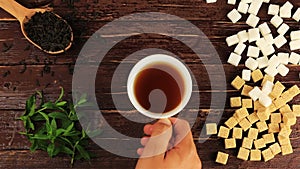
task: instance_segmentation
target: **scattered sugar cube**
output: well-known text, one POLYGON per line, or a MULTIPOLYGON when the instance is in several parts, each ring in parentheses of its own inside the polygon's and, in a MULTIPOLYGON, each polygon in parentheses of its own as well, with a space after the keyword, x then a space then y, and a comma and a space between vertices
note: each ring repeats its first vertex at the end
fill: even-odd
POLYGON ((236 139, 242 139, 242 135, 243 131, 242 128, 234 127, 233 130, 232 137, 236 139))
POLYGON ((271 145, 270 144, 270 148, 273 154, 276 155, 280 153, 281 152, 281 148, 279 144, 277 142, 275 143, 271 145))
POLYGON ((293 97, 298 96, 296 95, 300 94, 300 90, 297 85, 296 85, 292 86, 292 87, 288 89, 289 94, 293 97))
POLYGON ((286 92, 283 92, 280 98, 286 103, 292 100, 293 98, 293 97, 289 91, 284 91, 286 92))
POLYGON ((236 4, 236 0, 227 0, 227 4, 234 5, 236 4))
POLYGON ((278 138, 277 136, 280 145, 283 146, 283 145, 287 145, 292 144, 290 142, 290 138, 289 137, 285 137, 278 135, 278 138))
POLYGON ((264 86, 264 84, 268 81, 272 83, 272 85, 274 81, 274 77, 271 76, 266 74, 264 77, 264 78, 261 85, 264 86))
POLYGON ((242 107, 248 108, 252 108, 253 107, 252 103, 252 99, 242 99, 242 107))
POLYGON ((242 105, 241 101, 241 97, 231 97, 230 99, 230 103, 231 107, 241 107, 242 105))
POLYGON ((258 63, 255 59, 251 58, 248 58, 245 62, 245 66, 251 70, 253 71, 257 69, 258 65, 258 63))
POLYGON ((300 20, 300 8, 298 8, 292 17, 295 21, 299 22, 300 20))
POLYGON ((271 123, 281 123, 282 118, 281 120, 281 114, 279 113, 272 113, 271 116, 271 123))
POLYGON ((275 142, 275 137, 273 133, 267 133, 269 134, 265 134, 262 136, 266 144, 273 143, 275 142))
POLYGON ((240 2, 238 6, 238 9, 237 10, 241 13, 246 14, 248 12, 249 4, 241 2, 240 2))
POLYGON ((217 155, 216 162, 221 164, 226 165, 228 160, 229 154, 224 153, 219 151, 217 155))
POLYGON ((300 55, 294 52, 292 52, 289 59, 288 58, 288 62, 293 64, 296 65, 299 63, 300 59, 300 55))
POLYGON ((236 148, 236 142, 235 138, 231 138, 229 139, 225 139, 225 149, 227 149, 236 148))
POLYGON ((234 51, 234 53, 239 54, 237 55, 241 55, 245 49, 246 47, 246 45, 242 43, 239 43, 236 47, 234 51))
POLYGON ((260 49, 258 47, 252 46, 251 45, 248 47, 247 56, 249 57, 258 58, 259 57, 260 49))
POLYGON ((282 35, 279 35, 274 39, 274 43, 277 48, 281 48, 283 45, 287 43, 287 39, 282 35))
POLYGON ((285 23, 283 23, 277 30, 277 32, 281 35, 285 35, 289 29, 290 27, 285 23))
MULTIPOLYGON (((292 41, 297 40, 299 40, 300 38, 300 30, 296 31, 291 31, 290 36, 290 37, 292 41)), ((299 9, 300 9, 300 8, 299 7, 299 9)))
POLYGON ((229 129, 223 126, 220 126, 219 130, 218 137, 224 138, 228 138, 229 134, 229 129))
POLYGON ((253 88, 249 93, 249 95, 253 101, 255 101, 259 98, 262 93, 262 92, 257 86, 253 88))
POLYGON ((248 30, 248 36, 250 44, 252 42, 258 41, 256 40, 260 39, 260 33, 259 28, 252 28, 248 30))
POLYGON ((288 64, 289 58, 289 56, 290 58, 289 53, 284 53, 280 52, 279 54, 278 52, 278 58, 280 63, 286 65, 288 64))
POLYGON ((245 69, 243 69, 242 74, 242 79, 246 81, 250 81, 251 79, 251 70, 245 69))
POLYGON ((268 132, 271 133, 279 133, 280 129, 280 128, 278 123, 269 123, 268 126, 269 127, 268 132))
POLYGON ((245 118, 239 122, 239 124, 244 131, 246 131, 253 125, 245 118))
POLYGON ((217 0, 206 0, 206 3, 213 3, 217 2, 217 0))
POLYGON ((265 163, 266 162, 274 158, 274 156, 270 148, 267 149, 262 151, 262 155, 264 159, 265 163))
POLYGON ((264 38, 267 43, 268 44, 270 45, 274 44, 274 39, 272 34, 271 33, 269 34, 264 35, 264 38))
POLYGON ((280 97, 274 101, 274 103, 277 109, 278 109, 286 104, 286 101, 282 98, 280 97))
POLYGON ((258 100, 254 102, 254 111, 256 111, 260 109, 265 108, 264 106, 260 104, 258 100))
POLYGON ((256 112, 253 112, 253 113, 247 116, 247 118, 251 124, 253 124, 258 121, 259 121, 259 119, 256 112))
POLYGON ((267 95, 264 93, 263 93, 259 96, 259 100, 260 104, 261 104, 265 107, 269 107, 272 103, 272 99, 267 95))
POLYGON ((278 70, 275 68, 271 66, 268 66, 264 71, 265 73, 273 77, 274 77, 278 74, 278 70))
POLYGON ((241 0, 241 2, 246 3, 252 3, 253 0, 241 0))
POLYGON ((279 56, 276 56, 275 54, 270 58, 268 63, 269 67, 276 68, 280 65, 280 61, 278 57, 279 56))
POLYGON ((293 114, 294 113, 296 117, 300 117, 300 105, 294 105, 292 106, 293 110, 293 114))
POLYGON ((249 37, 248 34, 249 33, 245 30, 238 32, 238 35, 237 33, 239 40, 240 43, 244 43, 244 42, 248 41, 249 37))
POLYGON ((235 9, 234 9, 228 13, 227 16, 232 22, 233 23, 235 23, 239 21, 242 17, 242 15, 235 9))
POLYGON ((253 139, 252 138, 244 137, 242 144, 243 149, 244 148, 251 149, 253 144, 253 139))
POLYGON ((227 45, 229 46, 229 47, 239 43, 239 40, 238 35, 233 35, 226 38, 227 45))
POLYGON ((280 12, 279 10, 280 16, 280 17, 285 18, 291 18, 292 13, 291 11, 293 7, 293 5, 288 1, 281 7, 280 8, 280 12))
POLYGON ((287 125, 292 126, 290 125, 295 125, 297 120, 295 114, 291 112, 292 113, 287 113, 283 114, 283 122, 287 125))
POLYGON ((236 110, 235 113, 237 120, 238 121, 240 121, 249 115, 247 108, 243 107, 241 108, 236 110))
POLYGON ((277 15, 274 15, 271 20, 270 22, 274 25, 272 26, 276 26, 274 27, 277 28, 283 23, 283 19, 277 15))
POLYGON ((259 108, 257 112, 257 115, 260 120, 261 121, 265 121, 269 119, 270 118, 270 114, 271 114, 269 110, 268 109, 264 107, 265 108, 259 108))
POLYGON ((240 55, 233 53, 231 53, 229 57, 227 62, 235 66, 239 66, 238 65, 242 57, 240 55))
POLYGON ((260 149, 266 147, 266 146, 265 142, 263 138, 259 138, 261 139, 258 139, 254 141, 254 145, 256 149, 260 149))
POLYGON ((268 57, 264 56, 265 57, 260 57, 255 60, 258 62, 258 68, 260 69, 264 68, 268 66, 268 60, 269 62, 268 57))
POLYGON ((252 14, 250 14, 246 21, 246 25, 247 24, 252 27, 255 28, 260 20, 260 18, 252 14))
POLYGON ((248 12, 249 13, 255 15, 257 15, 263 3, 263 1, 261 0, 253 0, 249 7, 248 12))
POLYGON ((258 136, 259 130, 255 128, 250 128, 248 132, 248 138, 250 138, 256 140, 258 136))
POLYGON ((279 98, 280 94, 281 95, 285 88, 283 84, 281 82, 277 81, 274 85, 272 92, 270 94, 271 97, 276 99, 279 98))
POLYGON ((253 89, 253 87, 248 85, 244 85, 243 89, 242 90, 241 95, 245 96, 249 96, 249 92, 253 89))
POLYGON ((255 70, 251 73, 251 77, 252 77, 254 83, 258 82, 258 81, 263 79, 263 75, 261 71, 258 69, 256 70, 255 70))
POLYGON ((237 125, 238 123, 237 119, 234 117, 230 117, 224 124, 230 129, 231 129, 237 125))
POLYGON ((257 129, 258 127, 259 132, 262 132, 268 130, 268 126, 265 121, 260 121, 256 123, 257 129))
POLYGON ((237 158, 240 159, 245 160, 243 161, 247 161, 250 153, 250 150, 248 150, 242 147, 240 147, 237 158))
MULTIPOLYGON (((268 41, 265 46, 261 46, 259 47, 264 56, 268 56, 274 53, 275 51, 274 47, 273 46, 268 44, 268 41)), ((274 42, 275 44, 275 39, 274 42)))
POLYGON ((263 36, 271 33, 271 31, 267 23, 265 22, 260 25, 258 27, 260 31, 263 36))
POLYGON ((293 153, 293 149, 291 144, 287 144, 289 145, 285 145, 281 146, 282 155, 287 155, 293 153))
POLYGON ((239 90, 244 86, 245 82, 245 81, 238 76, 236 76, 236 77, 231 83, 231 84, 235 89, 239 90))
POLYGON ((261 150, 250 150, 250 161, 260 161, 261 159, 261 150))
POLYGON ((292 132, 292 128, 291 130, 290 127, 285 125, 286 124, 281 123, 280 126, 281 124, 281 129, 279 133, 278 134, 279 136, 288 137, 289 137, 292 132))
POLYGON ((262 91, 263 93, 267 95, 268 95, 272 92, 274 84, 272 82, 268 81, 267 81, 263 84, 262 91))
POLYGON ((206 134, 208 135, 217 134, 217 124, 215 123, 207 123, 206 126, 206 134))
POLYGON ((280 6, 279 5, 271 4, 270 3, 268 10, 268 15, 278 15, 279 13, 280 6))
POLYGON ((284 77, 285 76, 288 74, 289 70, 290 69, 285 66, 286 65, 280 64, 277 68, 278 71, 280 75, 284 77))
POLYGON ((295 50, 299 50, 300 48, 300 40, 293 40, 295 41, 291 41, 289 44, 290 48, 290 50, 294 51, 295 50))
POLYGON ((292 111, 289 105, 287 104, 283 106, 279 109, 279 110, 281 114, 289 113, 293 112, 292 111))

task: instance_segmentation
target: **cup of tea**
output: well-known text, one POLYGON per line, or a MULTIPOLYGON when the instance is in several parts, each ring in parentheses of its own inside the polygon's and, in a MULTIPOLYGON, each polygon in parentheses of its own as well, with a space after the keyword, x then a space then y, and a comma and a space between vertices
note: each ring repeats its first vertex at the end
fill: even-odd
POLYGON ((192 93, 192 81, 191 76, 186 66, 180 61, 174 57, 168 55, 162 54, 154 54, 146 57, 139 61, 132 69, 129 75, 127 82, 127 92, 130 100, 133 105, 139 112, 148 117, 158 119, 164 118, 168 118, 175 115, 181 111, 186 105, 188 103, 192 93))

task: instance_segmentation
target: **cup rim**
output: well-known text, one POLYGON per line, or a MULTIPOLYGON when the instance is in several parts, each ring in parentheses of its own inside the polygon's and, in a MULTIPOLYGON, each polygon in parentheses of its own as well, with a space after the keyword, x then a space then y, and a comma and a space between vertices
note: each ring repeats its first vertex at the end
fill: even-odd
POLYGON ((152 55, 146 56, 146 57, 137 62, 131 70, 127 81, 127 93, 130 100, 130 101, 137 110, 137 111, 146 116, 152 118, 159 119, 164 118, 168 118, 173 116, 180 112, 186 106, 190 99, 192 92, 192 80, 191 75, 187 67, 178 59, 174 57, 164 54, 154 54, 152 55), (165 63, 176 67, 176 68, 183 78, 184 85, 185 85, 184 91, 184 95, 181 100, 180 104, 170 111, 163 113, 157 113, 151 112, 143 108, 138 102, 135 96, 133 88, 134 88, 134 84, 136 77, 141 71, 158 62, 161 63, 165 63))

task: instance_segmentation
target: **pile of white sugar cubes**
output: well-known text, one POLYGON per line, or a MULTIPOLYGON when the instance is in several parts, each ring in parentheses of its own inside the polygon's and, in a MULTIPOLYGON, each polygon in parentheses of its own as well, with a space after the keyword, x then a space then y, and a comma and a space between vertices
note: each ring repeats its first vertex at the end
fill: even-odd
MULTIPOLYGON (((236 108, 235 113, 226 121, 224 126, 220 126, 219 130, 217 130, 217 124, 213 123, 206 124, 206 129, 207 135, 215 134, 224 139, 225 149, 238 148, 237 158, 244 160, 257 161, 269 161, 278 154, 287 155, 293 153, 293 149, 289 137, 292 132, 291 126, 297 124, 297 117, 300 117, 300 105, 291 105, 287 104, 296 96, 300 94, 300 90, 296 84, 288 89, 280 82, 275 80, 275 76, 286 76, 289 72, 288 64, 300 65, 300 56, 297 52, 300 48, 300 30, 290 31, 290 26, 284 22, 284 19, 291 18, 297 22, 300 20, 300 7, 293 12, 294 5, 288 1, 280 5, 273 4, 268 0, 238 0, 227 0, 227 4, 237 6, 227 14, 228 19, 233 23, 240 22, 242 15, 248 15, 245 23, 249 25, 249 29, 238 32, 231 36, 226 38, 226 43, 230 47, 235 45, 235 48, 228 58, 227 62, 235 66, 239 65, 243 55, 248 56, 244 64, 246 68, 242 70, 241 76, 236 76, 231 84, 235 89, 240 91, 240 96, 230 98, 230 104, 232 108, 236 108), (272 15, 270 22, 264 22, 260 24, 260 19, 257 15, 264 2, 268 5, 267 15, 272 15), (279 48, 283 47, 287 42, 291 52, 276 52, 279 48), (241 147, 237 147, 236 140, 241 140, 241 147), (272 33, 271 28, 278 30, 275 34, 272 33)), ((215 162, 226 165, 230 154, 219 151, 215 162)), ((217 2, 217 0, 206 0, 207 4, 217 2)))

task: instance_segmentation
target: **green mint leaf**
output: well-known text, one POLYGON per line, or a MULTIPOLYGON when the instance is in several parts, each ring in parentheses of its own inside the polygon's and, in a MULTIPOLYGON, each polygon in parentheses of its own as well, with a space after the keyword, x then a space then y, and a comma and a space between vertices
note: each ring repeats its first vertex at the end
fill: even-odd
POLYGON ((39 112, 39 114, 43 116, 47 123, 48 122, 49 124, 49 119, 48 115, 43 112, 39 112))
POLYGON ((32 152, 37 151, 35 150, 39 147, 38 146, 37 140, 33 140, 32 143, 31 147, 30 148, 31 153, 32 152))
POLYGON ((65 101, 60 101, 62 102, 57 102, 56 105, 57 107, 61 107, 66 105, 68 103, 65 101))
POLYGON ((48 114, 49 117, 58 119, 63 120, 68 120, 68 119, 67 115, 61 112, 52 112, 48 114))
POLYGON ((56 135, 57 125, 55 118, 54 119, 53 118, 51 122, 51 126, 53 134, 54 135, 56 135))
POLYGON ((54 150, 55 146, 54 143, 50 143, 52 144, 49 144, 47 148, 47 152, 50 157, 53 157, 54 155, 54 150))
POLYGON ((36 134, 32 137, 30 138, 34 139, 43 140, 48 140, 50 137, 48 135, 36 134))
POLYGON ((62 99, 62 98, 64 94, 64 90, 61 86, 61 91, 60 95, 56 101, 54 102, 57 103, 62 99))
POLYGON ((35 105, 36 96, 34 95, 31 96, 31 98, 30 96, 28 100, 26 100, 25 112, 24 115, 29 115, 31 112, 32 107, 35 105))
POLYGON ((82 157, 87 160, 90 160, 90 155, 88 153, 81 145, 77 144, 76 147, 76 148, 82 157))
POLYGON ((72 122, 66 129, 65 133, 69 133, 74 127, 74 122, 72 122))
POLYGON ((97 129, 96 129, 92 131, 87 131, 88 136, 91 138, 93 138, 102 134, 103 130, 97 129))
POLYGON ((32 122, 30 118, 27 118, 27 125, 31 130, 35 130, 34 124, 32 122))
POLYGON ((42 106, 43 108, 52 109, 57 109, 57 106, 51 102, 46 102, 48 103, 44 103, 42 106))
POLYGON ((65 146, 62 146, 61 148, 61 152, 65 153, 66 154, 73 155, 74 153, 71 149, 65 146))
POLYGON ((46 119, 40 114, 35 114, 35 115, 31 117, 32 121, 43 121, 46 119))
POLYGON ((55 136, 57 137, 66 131, 65 130, 65 129, 60 128, 56 130, 56 135, 55 136))

